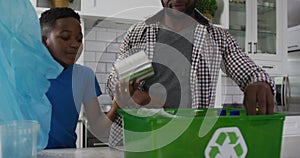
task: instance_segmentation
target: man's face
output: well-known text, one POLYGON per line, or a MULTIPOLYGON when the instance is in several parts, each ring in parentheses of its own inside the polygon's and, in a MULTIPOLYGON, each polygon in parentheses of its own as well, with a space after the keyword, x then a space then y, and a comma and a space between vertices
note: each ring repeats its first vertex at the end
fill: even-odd
POLYGON ((47 36, 45 40, 43 41, 46 46, 50 52, 53 58, 64 67, 68 67, 67 66, 75 63, 76 62, 77 52, 78 54, 80 47, 81 49, 83 35, 82 34, 81 27, 80 23, 74 18, 70 17, 68 18, 63 18, 56 20, 56 24, 49 34, 47 36))
POLYGON ((189 15, 194 11, 196 0, 161 0, 163 7, 169 8, 185 13, 189 15))

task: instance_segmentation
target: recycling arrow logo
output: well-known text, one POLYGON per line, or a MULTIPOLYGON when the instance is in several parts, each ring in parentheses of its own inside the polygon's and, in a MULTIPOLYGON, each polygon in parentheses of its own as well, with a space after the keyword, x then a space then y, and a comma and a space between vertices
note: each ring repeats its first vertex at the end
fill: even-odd
POLYGON ((245 158, 247 154, 248 149, 247 148, 246 142, 245 142, 242 134, 239 129, 240 128, 235 127, 232 127, 228 128, 220 128, 216 130, 214 134, 210 140, 205 150, 205 157, 208 158, 245 158))

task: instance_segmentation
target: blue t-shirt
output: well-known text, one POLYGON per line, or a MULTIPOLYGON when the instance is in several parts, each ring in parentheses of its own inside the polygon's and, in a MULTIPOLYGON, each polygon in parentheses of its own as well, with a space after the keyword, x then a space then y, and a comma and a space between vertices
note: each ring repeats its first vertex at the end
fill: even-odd
POLYGON ((68 67, 55 79, 50 80, 51 84, 50 88, 46 94, 48 98, 52 105, 51 127, 50 128, 48 144, 46 148, 75 148, 77 136, 75 132, 80 110, 81 108, 81 104, 86 102, 95 97, 101 95, 101 91, 97 80, 93 72, 90 68, 76 64, 68 67))

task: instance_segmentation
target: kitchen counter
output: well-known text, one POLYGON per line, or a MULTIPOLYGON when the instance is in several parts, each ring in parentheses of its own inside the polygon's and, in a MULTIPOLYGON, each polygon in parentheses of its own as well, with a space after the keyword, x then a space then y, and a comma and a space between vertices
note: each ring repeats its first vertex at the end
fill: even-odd
MULTIPOLYGON (((124 154, 123 151, 122 151, 108 147, 97 147, 93 148, 88 148, 68 149, 52 149, 44 150, 38 153, 37 158, 124 158, 124 154)), ((281 156, 281 158, 295 158, 299 156, 298 147, 300 143, 300 136, 288 136, 283 138, 281 156)))
POLYGON ((284 136, 282 140, 282 141, 281 158, 299 158, 299 150, 300 140, 300 136, 298 135, 286 135, 288 136, 284 136))
POLYGON ((124 154, 123 151, 122 151, 108 147, 97 147, 93 148, 88 148, 68 149, 50 149, 44 150, 38 153, 37 158, 124 158, 124 154))

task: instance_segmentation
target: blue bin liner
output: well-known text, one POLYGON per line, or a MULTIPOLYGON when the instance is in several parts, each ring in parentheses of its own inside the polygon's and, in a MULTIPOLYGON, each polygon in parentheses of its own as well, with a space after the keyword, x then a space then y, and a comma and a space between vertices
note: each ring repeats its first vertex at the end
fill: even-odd
POLYGON ((43 149, 47 145, 48 137, 48 133, 50 129, 51 109, 51 105, 45 94, 50 86, 48 79, 56 78, 62 70, 62 68, 51 56, 42 43, 41 36, 41 31, 36 13, 30 1, 28 0, 0 0, 0 7, 1 12, 0 17, 0 97, 0 122, 15 120, 36 120, 40 123, 41 129, 38 135, 38 151, 43 149))

